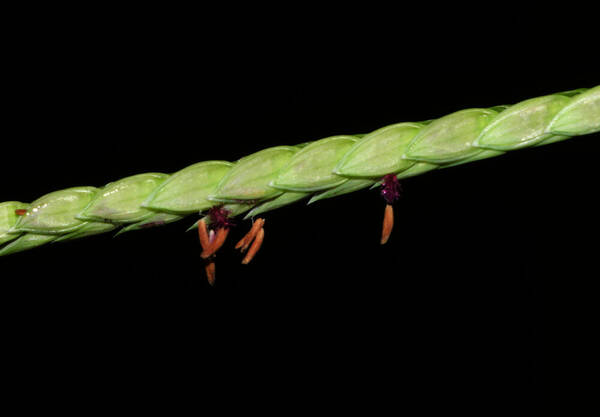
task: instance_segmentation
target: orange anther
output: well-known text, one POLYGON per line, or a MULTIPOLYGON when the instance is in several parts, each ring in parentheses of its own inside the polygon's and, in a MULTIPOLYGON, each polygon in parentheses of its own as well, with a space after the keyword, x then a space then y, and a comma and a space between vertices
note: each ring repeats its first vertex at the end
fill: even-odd
POLYGON ((198 228, 200 243, 203 250, 205 250, 210 246, 209 243, 209 238, 207 228, 204 219, 201 219, 198 223, 198 228))
POLYGON ((248 264, 254 257, 260 248, 263 242, 264 238, 264 228, 261 227, 257 234, 255 239, 252 244, 248 252, 242 262, 242 264, 248 264))
POLYGON ((393 208, 391 204, 387 204, 385 209, 382 232, 381 242, 382 246, 383 244, 388 243, 387 242, 391 234, 394 223, 394 219, 393 208))
POLYGON ((207 275, 208 282, 212 287, 215 283, 216 275, 215 267, 215 263, 212 259, 211 261, 207 262, 205 266, 205 270, 207 275))
POLYGON ((229 228, 221 228, 217 230, 216 235, 213 240, 209 238, 210 243, 208 248, 201 253, 201 257, 205 259, 211 256, 217 252, 219 248, 223 245, 229 233, 229 228))
POLYGON ((235 248, 237 249, 241 248, 242 253, 243 251, 244 253, 255 238, 257 234, 264 224, 264 219, 258 218, 253 224, 249 232, 236 244, 235 248))
POLYGON ((23 209, 17 209, 16 211, 15 209, 15 214, 19 216, 22 216, 26 214, 27 212, 27 210, 23 209))

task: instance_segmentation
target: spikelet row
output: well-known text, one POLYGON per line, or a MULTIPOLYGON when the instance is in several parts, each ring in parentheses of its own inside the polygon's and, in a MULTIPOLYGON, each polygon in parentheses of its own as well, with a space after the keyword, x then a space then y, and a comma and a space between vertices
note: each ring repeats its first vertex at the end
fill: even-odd
MULTIPOLYGON (((120 229, 119 233, 172 223, 192 214, 206 213, 218 206, 229 218, 245 213, 247 219, 306 198, 310 203, 380 184, 383 177, 393 174, 399 179, 419 175, 426 172, 495 156, 521 148, 544 145, 574 137, 600 131, 600 85, 589 89, 581 89, 534 98, 509 106, 467 109, 433 120, 415 123, 407 122, 384 127, 366 135, 340 135, 294 146, 278 146, 262 150, 232 163, 224 161, 207 161, 194 164, 171 175, 160 173, 144 173, 112 182, 100 188, 87 186, 75 187, 50 193, 29 204, 12 201, 0 203, 0 256, 33 248, 47 243, 69 240, 120 229)), ((209 215, 203 222, 209 224, 215 220, 209 215)))

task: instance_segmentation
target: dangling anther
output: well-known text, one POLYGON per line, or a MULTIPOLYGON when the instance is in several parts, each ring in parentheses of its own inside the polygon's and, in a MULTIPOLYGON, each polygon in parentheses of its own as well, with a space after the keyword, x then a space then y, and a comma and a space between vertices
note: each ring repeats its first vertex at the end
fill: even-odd
POLYGON ((381 244, 386 244, 391 234, 394 222, 394 218, 393 209, 392 205, 386 204, 384 215, 383 225, 382 229, 381 244))
MULTIPOLYGON (((209 234, 207 229, 205 220, 201 219, 198 223, 198 227, 200 243, 203 250, 202 254, 209 249, 212 241, 215 239, 215 233, 211 229, 209 234)), ((215 263, 214 259, 206 259, 204 262, 205 271, 208 281, 211 286, 214 286, 216 277, 215 272, 215 263)))
POLYGON ((401 187, 396 175, 392 174, 388 174, 383 177, 381 194, 386 202, 383 223, 381 241, 379 242, 383 245, 387 242, 391 234, 394 223, 393 203, 400 197, 401 187))
POLYGON ((245 252, 249 246, 255 238, 259 231, 264 225, 264 219, 258 218, 253 224, 249 232, 236 244, 235 248, 241 250, 241 252, 245 252))
POLYGON ((198 223, 198 228, 200 243, 203 250, 207 250, 209 246, 209 237, 207 228, 206 223, 204 219, 201 219, 198 223))
POLYGON ((208 248, 201 253, 201 258, 206 259, 215 254, 221 247, 224 243, 229 233, 229 228, 221 228, 217 230, 215 235, 212 229, 210 233, 213 233, 214 238, 211 239, 209 235, 209 244, 208 248))
POLYGON ((264 229, 262 226, 257 233, 255 238, 246 255, 242 262, 242 264, 248 264, 254 257, 260 248, 263 242, 264 238, 264 229))
POLYGON ((234 225, 230 218, 230 211, 221 206, 212 207, 209 211, 208 216, 210 219, 211 229, 208 233, 208 239, 206 239, 205 232, 206 224, 202 225, 203 219, 199 223, 199 230, 201 245, 203 240, 208 242, 203 248, 201 255, 202 258, 206 259, 215 254, 217 251, 224 243, 229 233, 230 228, 234 225))
POLYGON ((214 286, 216 277, 215 270, 215 264, 214 260, 210 259, 205 265, 205 269, 208 281, 211 286, 214 286))
POLYGON ((214 255, 224 243, 229 233, 230 228, 234 225, 230 217, 230 212, 221 205, 210 209, 208 215, 212 229, 208 230, 206 222, 203 218, 198 223, 198 229, 199 237, 202 249, 201 257, 205 260, 205 271, 210 285, 214 285, 216 276, 215 273, 215 264, 214 255))

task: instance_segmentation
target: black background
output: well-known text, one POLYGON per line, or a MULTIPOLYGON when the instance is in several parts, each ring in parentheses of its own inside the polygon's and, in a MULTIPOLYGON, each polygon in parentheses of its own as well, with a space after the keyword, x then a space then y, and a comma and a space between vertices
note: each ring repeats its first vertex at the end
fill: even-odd
MULTIPOLYGON (((205 282, 196 233, 184 233, 195 217, 168 226, 113 237, 109 234, 44 247, 0 259, 2 305, 6 339, 13 352, 25 352, 35 370, 82 364, 81 378, 108 372, 116 384, 123 373, 152 376, 164 369, 179 368, 197 381, 206 379, 206 369, 216 368, 215 391, 248 390, 258 377, 266 377, 265 391, 303 404, 324 397, 330 403, 417 404, 467 404, 476 396, 494 405, 520 398, 537 405, 537 395, 565 358, 550 348, 569 337, 576 349, 582 336, 572 338, 573 324, 586 321, 594 277, 595 245, 586 239, 598 236, 597 169, 598 133, 427 174, 403 181, 404 196, 396 206, 396 226, 387 246, 378 245, 384 204, 376 190, 359 192, 307 206, 301 203, 266 214, 266 242, 253 263, 244 267, 232 245, 249 227, 242 221, 218 256, 216 287, 205 282)), ((584 60, 559 65, 537 55, 517 55, 511 47, 490 52, 465 42, 446 42, 411 48, 362 42, 343 31, 321 43, 318 52, 302 38, 279 45, 273 33, 223 40, 223 34, 194 29, 130 30, 99 25, 88 32, 80 29, 54 27, 42 33, 25 31, 14 35, 14 47, 5 51, 1 200, 31 201, 48 192, 77 185, 99 185, 142 172, 174 172, 200 160, 236 159, 269 146, 299 143, 338 134, 365 133, 395 122, 435 118, 463 108, 509 104, 544 94, 598 85, 599 79, 584 60)))

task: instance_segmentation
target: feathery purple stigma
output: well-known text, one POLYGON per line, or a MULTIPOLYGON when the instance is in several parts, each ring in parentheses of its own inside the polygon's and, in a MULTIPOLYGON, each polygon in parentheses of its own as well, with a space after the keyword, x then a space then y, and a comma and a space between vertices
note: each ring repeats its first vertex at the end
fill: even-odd
POLYGON ((231 220, 230 215, 230 211, 224 208, 222 204, 211 208, 208 212, 208 215, 210 219, 211 223, 213 229, 229 228, 235 225, 231 220))
POLYGON ((387 204, 391 204, 399 199, 401 191, 400 183, 395 174, 388 174, 383 177, 381 194, 385 200, 387 204))

